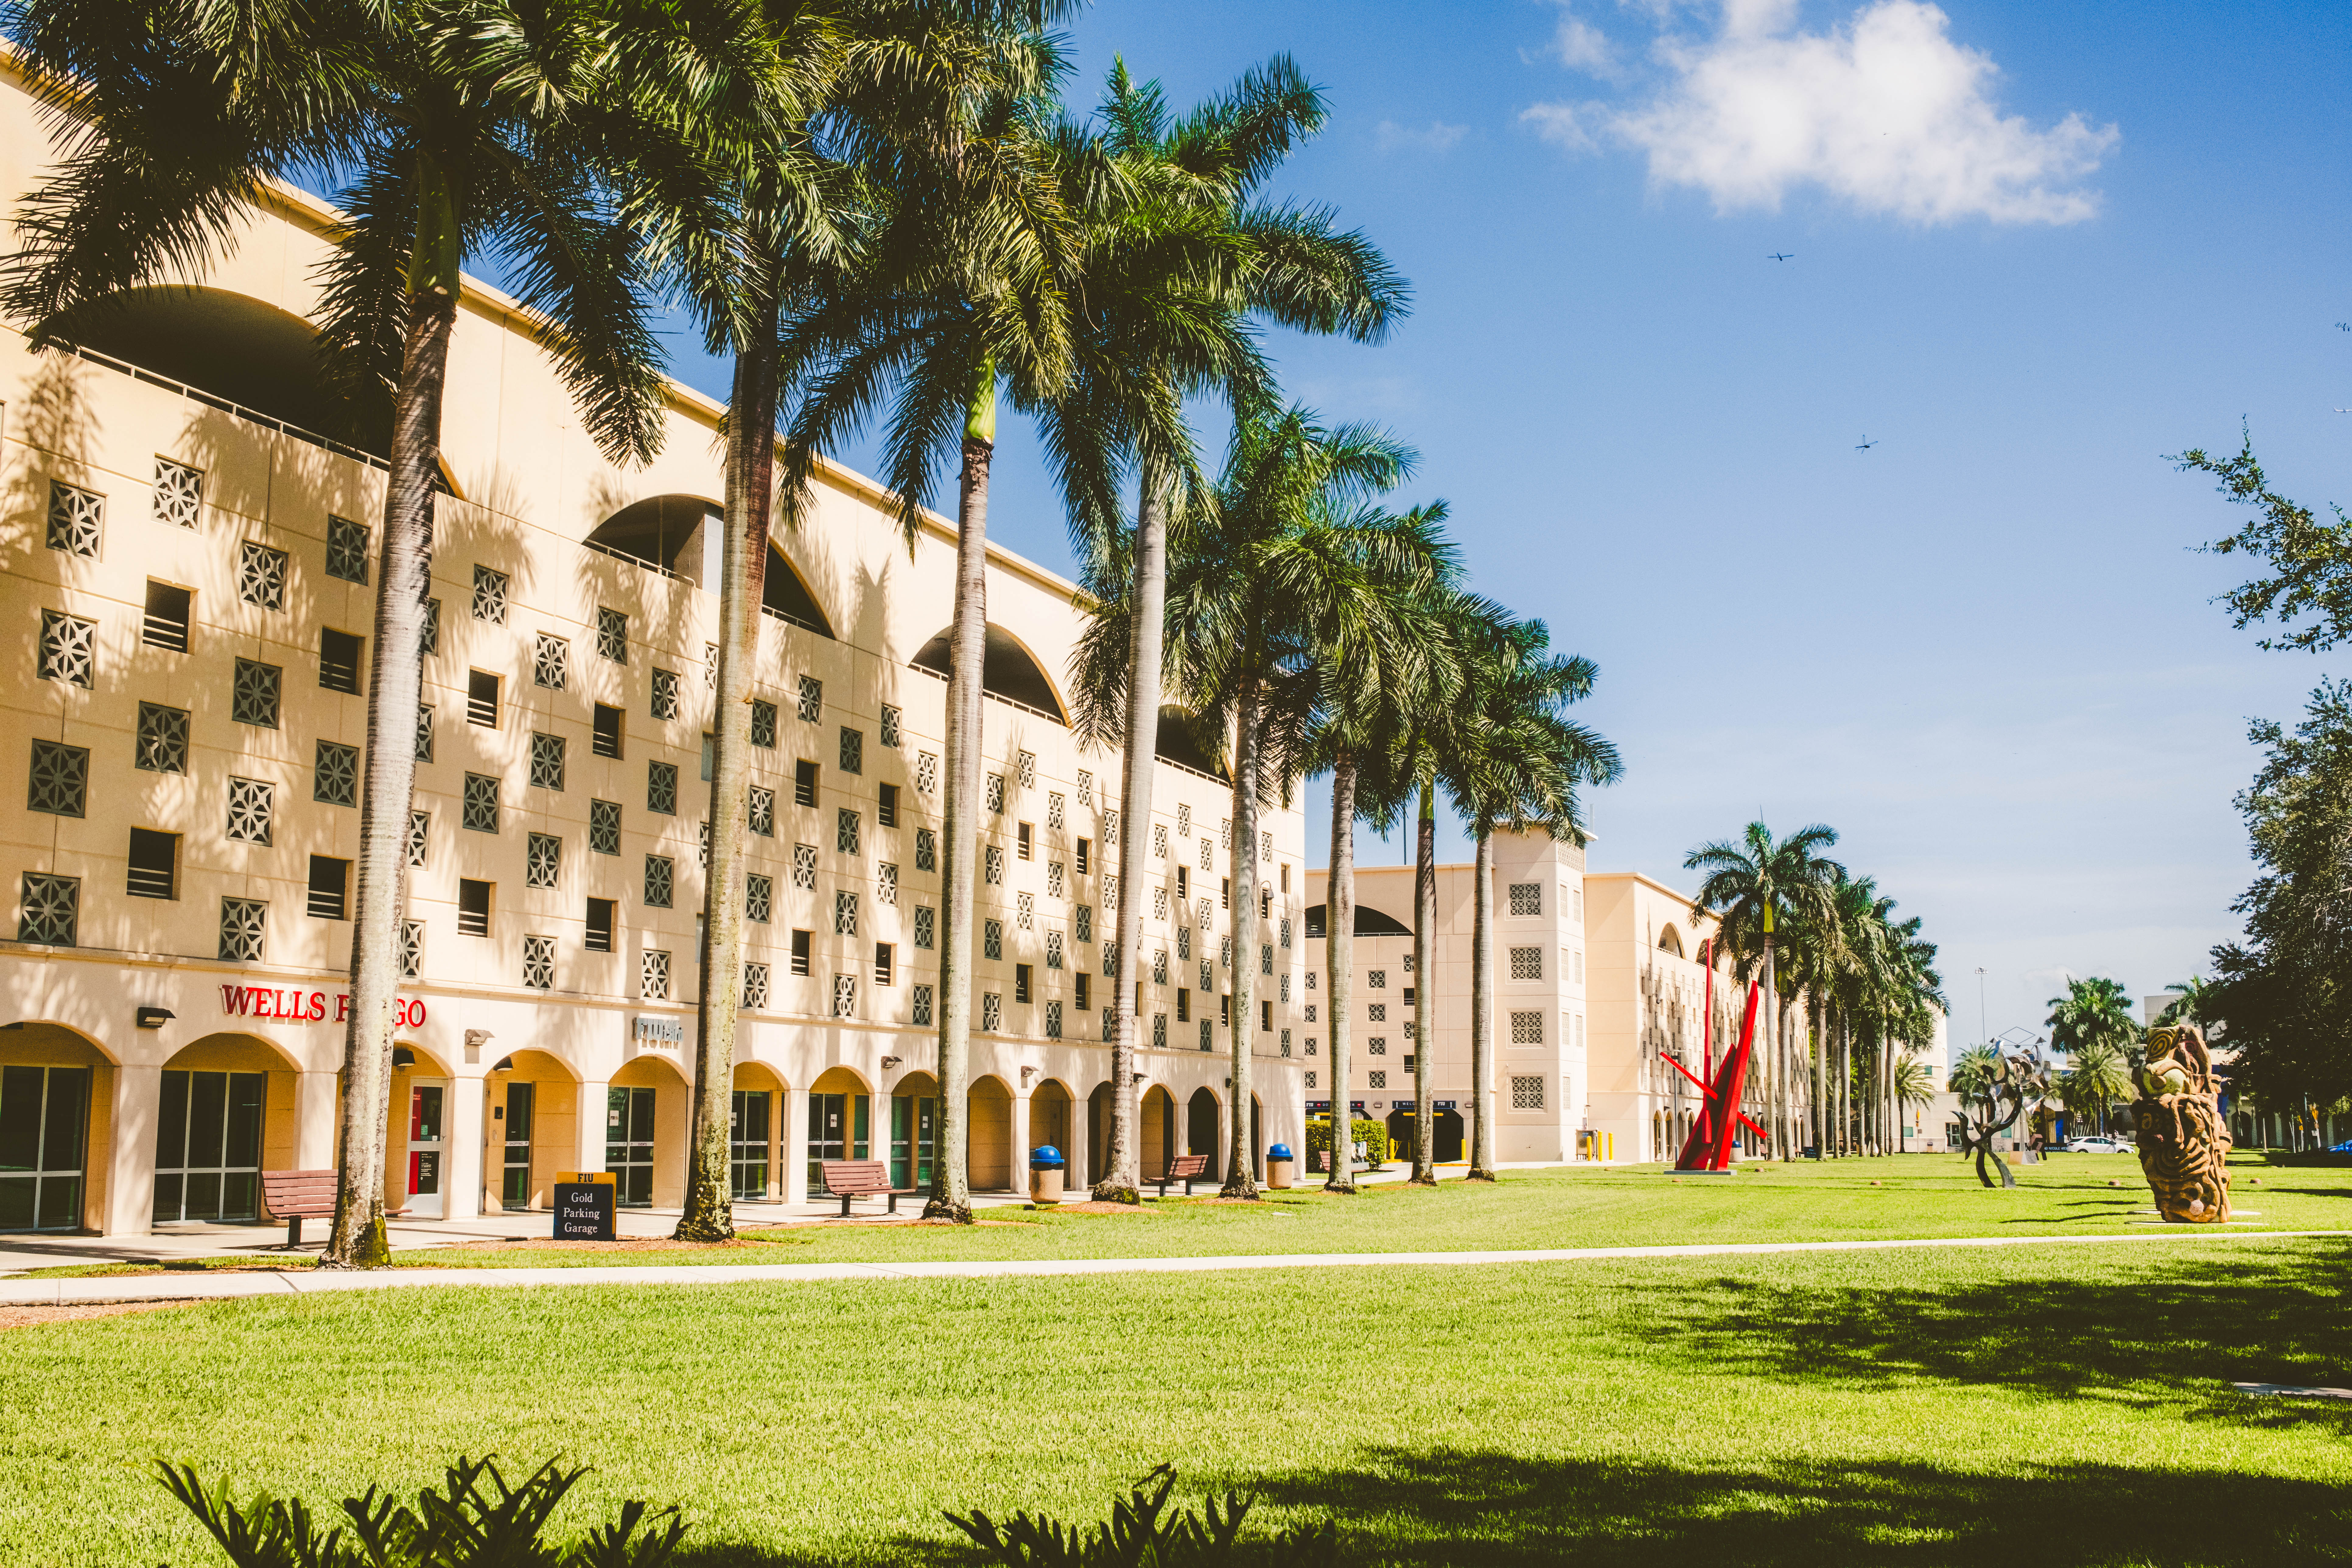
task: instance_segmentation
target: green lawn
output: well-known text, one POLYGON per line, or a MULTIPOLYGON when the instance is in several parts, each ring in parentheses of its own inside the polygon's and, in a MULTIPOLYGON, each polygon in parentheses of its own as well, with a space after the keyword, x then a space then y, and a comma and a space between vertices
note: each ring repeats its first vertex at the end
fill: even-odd
MULTIPOLYGON (((2352 1410, 2240 1396, 2231 1381, 2346 1384, 2352 1243, 2184 1238, 2147 1247, 1882 1253, 1225 1275, 431 1291, 251 1300, 14 1331, 0 1338, 0 1563, 214 1563, 144 1469, 152 1454, 322 1500, 377 1479, 413 1489, 458 1450, 570 1456, 598 1467, 570 1514, 583 1523, 627 1495, 685 1504, 705 1565, 954 1561, 943 1507, 1097 1511, 1110 1490, 1171 1458, 1191 1496, 1213 1484, 1259 1490, 1268 1518, 1337 1515, 1356 1563, 1895 1564, 2270 1564, 2352 1561, 2352 1410)), ((1505 1202, 1619 1211, 1613 1223, 1557 1215, 1539 1239, 1671 1239, 1632 1175, 1512 1182, 1496 1194, 1384 1194, 1359 1205, 1391 1227, 1358 1244, 1465 1246, 1505 1202)), ((1815 1175, 1818 1204, 1843 1235, 1951 1226, 1962 1195, 1900 1185, 1852 1192, 1815 1175)), ((1981 1200, 2045 1233, 2089 1190, 2047 1187, 1981 1200)), ((1746 1201, 1789 1230, 1802 1177, 1741 1177, 1746 1201)), ((1647 1179, 1697 1216, 1741 1198, 1647 1179)), ((1097 1225, 1130 1238, 1196 1223, 1189 1214, 1097 1225)), ((2317 1207, 2341 1188, 2281 1171, 2317 1207)))

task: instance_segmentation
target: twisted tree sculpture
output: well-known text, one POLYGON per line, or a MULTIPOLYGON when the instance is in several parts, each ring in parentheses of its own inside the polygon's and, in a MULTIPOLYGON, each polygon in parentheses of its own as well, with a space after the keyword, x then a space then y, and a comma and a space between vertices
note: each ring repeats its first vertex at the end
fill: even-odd
POLYGON ((1991 1064, 1962 1095, 1959 1111, 1963 1154, 1974 1153, 1979 1178, 1985 1186, 2015 1187, 2015 1176, 1993 1147, 1994 1140, 2011 1129, 2027 1107, 2041 1102, 2051 1091, 2050 1069, 2040 1058, 2019 1054, 1999 1053, 1991 1064), (2000 1176, 1998 1184, 1988 1168, 1988 1162, 2000 1176))
POLYGON ((2149 1031, 2147 1061, 2137 1076, 2142 1096, 2132 1106, 2138 1154, 2160 1214, 2168 1223, 2223 1224, 2230 1216, 2227 1156, 2232 1144, 2218 1105, 2218 1086, 2206 1044, 2197 1027, 2185 1025, 2149 1031))

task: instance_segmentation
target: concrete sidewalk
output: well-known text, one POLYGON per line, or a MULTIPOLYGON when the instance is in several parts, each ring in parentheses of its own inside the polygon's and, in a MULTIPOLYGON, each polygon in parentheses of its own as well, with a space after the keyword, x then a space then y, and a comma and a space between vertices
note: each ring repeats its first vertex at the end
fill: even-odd
POLYGON ((2215 1231, 2184 1228, 2122 1235, 2018 1237, 1976 1237, 1696 1245, 1421 1253, 1339 1253, 1062 1260, 548 1268, 456 1269, 415 1268, 359 1272, 282 1271, 0 1280, 0 1306, 41 1307, 156 1301, 191 1301, 429 1287, 673 1285, 853 1280, 969 1279, 1149 1273, 1195 1273, 1360 1267, 1451 1267, 1946 1248, 1985 1248, 2291 1237, 2352 1237, 2352 1231, 2215 1231))

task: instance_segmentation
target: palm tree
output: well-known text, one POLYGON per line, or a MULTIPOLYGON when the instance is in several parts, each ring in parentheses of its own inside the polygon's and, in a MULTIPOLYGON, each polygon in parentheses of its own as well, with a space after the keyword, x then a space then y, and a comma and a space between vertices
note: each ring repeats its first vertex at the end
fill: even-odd
MULTIPOLYGON (((1435 771, 1474 837, 1472 982, 1472 1144, 1467 1179, 1494 1181, 1493 921, 1494 836, 1498 829, 1540 830, 1580 846, 1587 840, 1578 787, 1607 785, 1622 776, 1622 764, 1612 742, 1564 716, 1568 706, 1590 695, 1598 670, 1589 658, 1552 653, 1548 628, 1538 620, 1499 624, 1479 605, 1464 616, 1460 636, 1465 656, 1466 690, 1433 737, 1435 771)), ((1433 977, 1418 977, 1425 994, 1433 977)))
MULTIPOLYGON (((1321 128, 1324 102, 1287 57, 1278 57, 1179 121, 1169 116, 1158 82, 1139 84, 1116 63, 1100 109, 1105 153, 1125 172, 1127 198, 1089 213, 1074 338, 1077 358, 1067 387, 1039 414, 1088 567, 1089 587, 1131 605, 1124 659, 1081 665, 1079 739, 1123 743, 1122 819, 1135 826, 1121 847, 1113 996, 1131 998, 1139 972, 1147 868, 1143 828, 1151 821, 1157 731, 1163 692, 1167 549, 1181 495, 1201 489, 1183 400, 1204 392, 1223 395, 1240 418, 1273 398, 1252 325, 1260 316, 1301 330, 1376 341, 1404 310, 1405 288, 1360 235, 1334 235, 1328 212, 1259 205, 1255 192, 1297 142, 1321 128), (1107 550, 1118 526, 1104 511, 1117 456, 1134 458, 1139 492, 1133 531, 1107 550)), ((1097 1199, 1139 1201, 1134 1064, 1139 1017, 1122 1006, 1113 1044, 1111 1132, 1097 1199)))
POLYGON ((1092 143, 1071 148, 1058 137, 1053 89, 1062 71, 1058 41, 1041 31, 1074 8, 1069 0, 1033 0, 1013 8, 1022 34, 996 73, 951 96, 941 123, 868 161, 868 192, 880 209, 852 276, 793 310, 781 327, 782 390, 802 395, 789 425, 778 501, 786 526, 798 526, 820 452, 852 436, 887 401, 884 470, 911 552, 950 441, 959 453, 955 605, 950 637, 942 821, 937 1072, 940 1097, 933 1184, 925 1215, 970 1223, 968 1147, 971 954, 981 770, 988 495, 1001 389, 1023 407, 1047 405, 1069 382, 1075 356, 1071 297, 1079 281, 1083 217, 1073 194, 1114 200, 1120 171, 1092 143))
MULTIPOLYGON (((1169 682, 1207 732, 1230 734, 1233 790, 1232 1165, 1226 1191, 1245 1197, 1256 1192, 1247 1136, 1258 913, 1259 805, 1294 779, 1307 755, 1317 702, 1339 681, 1378 681, 1410 648, 1392 621, 1396 584, 1431 583, 1452 567, 1440 531, 1442 506, 1391 516, 1370 501, 1410 472, 1411 451, 1363 426, 1326 429, 1304 408, 1276 416, 1254 414, 1240 421, 1212 504, 1192 518, 1171 553, 1167 615, 1169 682)), ((1346 1191, 1353 1184, 1346 1165, 1347 959, 1352 916, 1346 880, 1350 858, 1339 823, 1353 824, 1354 776, 1335 776, 1334 892, 1326 901, 1335 1114, 1332 1184, 1346 1191)), ((1086 637, 1116 644, 1123 627, 1100 616, 1086 637)))
POLYGON ((1766 1056, 1775 1079, 1772 1127, 1780 1158, 1790 1153, 1788 1068, 1776 987, 1775 950, 1779 931, 1794 917, 1818 926, 1827 921, 1832 888, 1843 868, 1819 853, 1836 843, 1835 830, 1813 824, 1777 840, 1763 822, 1751 822, 1739 840, 1706 843, 1685 856, 1685 868, 1707 873, 1692 902, 1694 919, 1714 917, 1727 949, 1740 963, 1742 977, 1759 973, 1768 1005, 1766 1056))
POLYGON ((1898 1151, 1905 1142, 1903 1109, 1915 1106, 1924 1109, 1932 1105, 1937 1093, 1932 1074, 1916 1051, 1906 1049, 1888 1075, 1889 1091, 1888 1098, 1895 1109, 1898 1151))
POLYGON ((2181 994, 2160 1011, 2155 1022, 2157 1026, 2168 1026, 2187 1022, 2208 1026, 2215 1021, 2210 1015, 2210 994, 2214 983, 2201 976, 2192 976, 2165 988, 2181 994))
POLYGON ((2071 1112, 2096 1119, 2096 1126, 2104 1133, 2110 1106, 2132 1097, 2134 1085, 2130 1069, 2123 1053, 2103 1039, 2082 1044, 2073 1054, 2069 1068, 2060 1078, 2060 1098, 2071 1112))
POLYGON ((2072 1055, 2086 1047, 2104 1046, 2125 1057, 2136 1067, 2144 1052, 2141 1028, 2133 1014, 2131 998, 2119 982, 2105 978, 2069 979, 2065 995, 2050 998, 2051 1012, 2046 1020, 2053 1050, 2072 1055))
POLYGON ((11 42, 55 114, 61 168, 29 197, 0 288, 0 310, 28 325, 36 346, 68 341, 125 289, 197 276, 236 238, 246 203, 272 179, 326 181, 342 211, 323 270, 320 348, 358 429, 389 412, 391 435, 370 685, 336 1218, 323 1262, 369 1267, 385 1260, 383 1168, 424 629, 444 385, 466 261, 492 254, 507 263, 507 287, 545 322, 538 337, 576 399, 586 428, 614 462, 649 458, 662 435, 662 384, 634 261, 638 248, 608 178, 617 141, 630 131, 613 77, 621 41, 676 39, 660 6, 519 7, 491 0, 445 7, 402 0, 379 5, 126 10, 65 0, 28 0, 10 12, 11 42))

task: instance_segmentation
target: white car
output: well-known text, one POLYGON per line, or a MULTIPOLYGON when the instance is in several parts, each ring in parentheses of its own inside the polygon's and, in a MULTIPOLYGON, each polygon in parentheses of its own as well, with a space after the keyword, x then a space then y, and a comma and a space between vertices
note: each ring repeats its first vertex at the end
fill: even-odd
POLYGON ((2130 1147, 2118 1139, 2105 1136, 2084 1136, 2071 1139, 2064 1143, 2062 1152, 2073 1153, 2122 1153, 2131 1152, 2130 1147))

